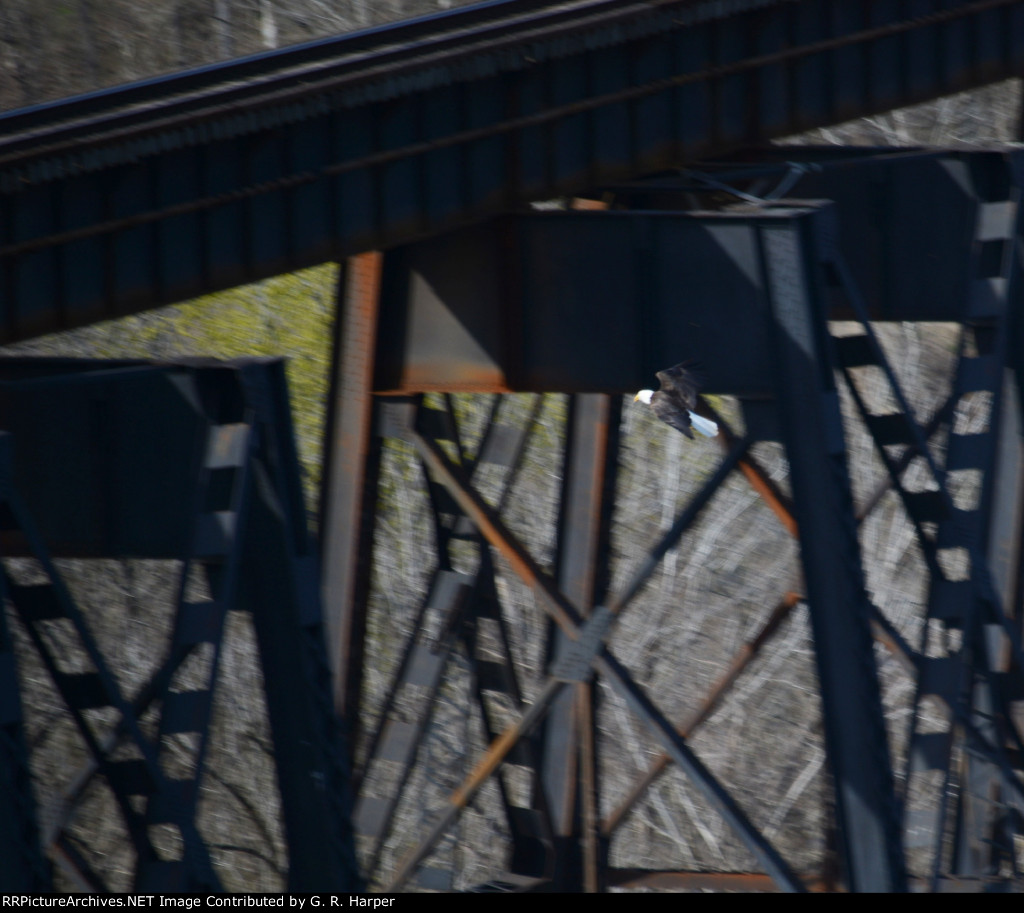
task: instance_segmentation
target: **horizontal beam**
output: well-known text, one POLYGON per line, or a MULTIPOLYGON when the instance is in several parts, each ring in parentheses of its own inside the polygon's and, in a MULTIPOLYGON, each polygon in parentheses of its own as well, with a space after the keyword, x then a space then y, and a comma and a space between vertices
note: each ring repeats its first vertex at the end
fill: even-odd
POLYGON ((684 360, 700 361, 708 391, 762 396, 772 389, 771 352, 755 227, 765 221, 829 220, 831 206, 798 208, 774 208, 753 213, 583 212, 536 213, 503 219, 440 239, 398 249, 386 255, 379 325, 389 330, 378 337, 374 382, 377 392, 446 390, 625 393, 655 384, 655 371, 684 360))
POLYGON ((435 234, 529 202, 583 192, 735 149, 1017 75, 1024 63, 1024 5, 1018 0, 931 0, 858 4, 837 0, 622 3, 583 1, 568 5, 502 4, 501 17, 474 9, 343 43, 263 57, 5 116, 0 125, 0 339, 10 341, 175 302, 363 251, 435 234))
MULTIPOLYGON (((616 200, 633 210, 671 210, 720 207, 732 187, 737 204, 764 196, 777 205, 780 191, 789 201, 828 200, 835 204, 836 241, 874 320, 917 321, 961 321, 969 296, 968 281, 971 244, 978 221, 990 242, 1011 231, 1012 205, 1005 201, 979 214, 979 191, 988 200, 1006 201, 1020 184, 1024 155, 1013 147, 966 150, 863 148, 843 146, 774 146, 685 170, 681 174, 635 182, 614 188, 616 200)), ((840 302, 830 301, 831 317, 848 317, 840 302)))
MULTIPOLYGON (((10 433, 14 486, 30 511, 50 552, 57 557, 135 557, 180 559, 188 547, 194 523, 192 497, 207 426, 201 403, 205 392, 217 388, 226 397, 235 396, 242 373, 263 376, 277 403, 287 403, 282 362, 267 360, 175 365, 125 361, 105 362, 64 359, 6 359, 0 366, 0 426, 10 433)), ((16 531, 5 530, 0 537, 5 554, 25 554, 26 544, 16 531)), ((260 415, 261 420, 278 426, 274 432, 286 438, 291 432, 284 418, 260 415)))
MULTIPOLYGON (((380 324, 373 388, 382 394, 436 390, 626 393, 654 384, 654 372, 686 359, 700 363, 707 392, 758 398, 774 390, 767 310, 756 230, 762 224, 813 219, 821 252, 836 247, 874 320, 960 321, 967 317, 973 232, 979 218, 998 231, 1009 207, 978 201, 976 187, 1007 188, 1019 182, 1024 155, 1018 151, 834 153, 792 147, 759 165, 730 164, 715 167, 714 193, 720 206, 724 187, 734 186, 740 201, 759 172, 761 186, 775 186, 790 172, 798 176, 789 190, 806 198, 750 203, 714 211, 679 211, 685 195, 700 193, 696 176, 639 182, 617 189, 615 200, 640 209, 532 211, 390 250, 384 260, 380 324)), ((825 283, 817 303, 833 318, 851 318, 848 302, 841 295, 829 300, 825 283)))

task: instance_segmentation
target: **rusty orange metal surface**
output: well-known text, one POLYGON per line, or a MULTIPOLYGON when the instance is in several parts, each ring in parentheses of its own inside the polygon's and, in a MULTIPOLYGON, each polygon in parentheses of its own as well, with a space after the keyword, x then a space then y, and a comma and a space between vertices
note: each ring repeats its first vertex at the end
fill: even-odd
MULTIPOLYGON (((769 876, 758 873, 732 873, 653 871, 622 869, 613 869, 608 873, 611 886, 626 888, 648 888, 667 891, 694 892, 776 892, 780 889, 769 876)), ((810 892, 827 892, 835 889, 822 879, 805 875, 801 880, 810 892)))
POLYGON ((383 256, 378 252, 369 252, 348 259, 337 319, 341 325, 333 398, 328 405, 333 436, 327 444, 323 517, 321 534, 324 544, 323 595, 329 657, 334 675, 334 706, 345 719, 357 715, 358 694, 352 694, 352 658, 359 625, 353 614, 363 610, 354 605, 355 568, 358 555, 366 454, 368 450, 372 412, 372 373, 383 256))

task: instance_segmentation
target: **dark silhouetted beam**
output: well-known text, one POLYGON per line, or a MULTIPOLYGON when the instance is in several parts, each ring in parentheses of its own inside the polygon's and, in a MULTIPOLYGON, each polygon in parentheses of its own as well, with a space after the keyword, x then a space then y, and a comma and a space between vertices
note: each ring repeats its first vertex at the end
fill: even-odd
POLYGON ((1024 64, 1024 5, 1018 0, 923 0, 914 4, 836 0, 665 0, 653 3, 582 0, 564 5, 535 2, 482 5, 415 22, 273 53, 10 114, 0 117, 0 341, 9 341, 174 302, 373 248, 382 249, 540 199, 590 192, 607 182, 629 180, 746 146, 1015 76, 1024 64))

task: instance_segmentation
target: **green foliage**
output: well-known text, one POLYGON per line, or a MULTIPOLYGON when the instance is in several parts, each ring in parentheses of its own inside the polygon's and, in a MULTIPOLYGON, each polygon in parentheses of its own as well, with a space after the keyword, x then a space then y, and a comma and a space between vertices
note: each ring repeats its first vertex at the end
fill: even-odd
POLYGON ((320 452, 328 386, 337 270, 336 265, 326 265, 297 273, 279 276, 258 284, 203 298, 167 311, 165 333, 178 340, 185 354, 200 354, 227 358, 239 356, 286 356, 287 373, 298 448, 303 467, 308 495, 312 496, 320 482, 320 452))
POLYGON ((321 476, 320 457, 329 376, 337 270, 336 264, 328 264, 197 299, 191 302, 43 338, 6 350, 12 354, 69 355, 97 358, 150 358, 168 360, 200 356, 224 358, 285 356, 294 424, 308 500, 312 507, 321 476))

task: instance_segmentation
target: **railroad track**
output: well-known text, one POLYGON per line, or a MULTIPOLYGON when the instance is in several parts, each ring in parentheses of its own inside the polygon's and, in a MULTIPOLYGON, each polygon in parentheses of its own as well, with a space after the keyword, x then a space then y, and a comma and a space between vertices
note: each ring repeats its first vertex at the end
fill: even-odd
MULTIPOLYGON (((788 0, 570 0, 496 0, 406 21, 381 26, 0 114, 0 173, 25 162, 175 132, 155 145, 171 147, 197 141, 304 119, 332 106, 350 106, 394 98, 472 76, 475 69, 489 76, 496 70, 527 69, 544 61, 666 31, 772 7, 796 6, 788 0)), ((753 53, 731 62, 715 62, 680 75, 571 104, 547 107, 542 115, 510 117, 508 123, 488 132, 497 133, 651 95, 669 88, 745 72, 896 35, 931 25, 951 24, 977 14, 1021 5, 1020 0, 976 0, 948 7, 933 2, 931 12, 918 11, 881 24, 846 30, 838 24, 835 35, 763 54, 753 53)))
POLYGON ((0 338, 9 340, 181 300, 322 262, 433 235, 541 200, 584 194, 771 140, 1014 76, 1024 69, 1024 0, 926 0, 913 4, 804 0, 497 0, 0 115, 0 338))

